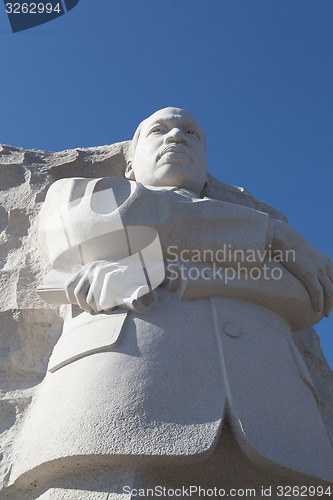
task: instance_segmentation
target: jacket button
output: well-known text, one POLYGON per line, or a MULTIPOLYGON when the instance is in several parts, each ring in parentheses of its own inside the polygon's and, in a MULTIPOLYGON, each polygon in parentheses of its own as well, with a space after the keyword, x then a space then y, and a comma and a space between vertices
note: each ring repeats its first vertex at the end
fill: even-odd
POLYGON ((241 331, 240 327, 236 323, 228 322, 224 324, 224 332, 229 336, 233 338, 237 338, 240 335, 241 331))

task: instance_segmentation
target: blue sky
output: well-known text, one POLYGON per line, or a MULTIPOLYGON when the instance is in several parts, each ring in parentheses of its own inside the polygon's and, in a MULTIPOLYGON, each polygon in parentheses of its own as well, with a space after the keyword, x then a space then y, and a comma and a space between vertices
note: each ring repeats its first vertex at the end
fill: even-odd
MULTIPOLYGON (((0 7, 1 79, 1 107, 0 142, 21 147, 53 150, 108 144, 130 138, 137 124, 155 110, 171 105, 187 108, 198 118, 207 135, 209 171, 223 181, 246 188, 257 197, 286 213, 291 224, 322 251, 333 257, 332 213, 333 105, 333 0, 170 0, 166 2, 151 0, 81 0, 74 9, 58 19, 28 31, 12 34, 3 3, 0 7)), ((333 367, 333 319, 329 318, 316 327, 327 359, 333 367)))

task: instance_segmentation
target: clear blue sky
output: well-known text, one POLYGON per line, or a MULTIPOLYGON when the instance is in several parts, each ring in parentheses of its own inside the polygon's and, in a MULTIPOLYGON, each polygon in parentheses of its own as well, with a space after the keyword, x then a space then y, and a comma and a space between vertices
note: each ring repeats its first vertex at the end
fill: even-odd
MULTIPOLYGON (((333 258, 332 212, 333 108, 333 0, 170 0, 166 2, 155 0, 82 0, 70 13, 42 26, 12 35, 3 2, 0 6, 1 77, 1 105, 0 142, 21 147, 53 150, 108 144, 130 138, 137 124, 156 109, 171 105, 187 108, 198 118, 207 135, 209 169, 216 177, 249 190, 257 197, 286 213, 290 222, 311 242, 333 258)), ((326 357, 333 367, 333 318, 324 320, 317 328, 326 357)))

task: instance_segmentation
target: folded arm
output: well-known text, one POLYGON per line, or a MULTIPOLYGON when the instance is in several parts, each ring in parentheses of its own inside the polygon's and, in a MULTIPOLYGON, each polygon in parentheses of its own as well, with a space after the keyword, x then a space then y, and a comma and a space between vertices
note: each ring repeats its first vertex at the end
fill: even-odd
MULTIPOLYGON (((211 250, 206 255, 214 257, 225 243, 231 251, 252 249, 262 254, 270 246, 273 252, 285 253, 289 250, 295 250, 295 260, 282 259, 281 263, 303 283, 311 298, 314 310, 329 314, 333 304, 333 269, 331 261, 303 238, 296 230, 287 224, 270 218, 267 214, 243 206, 216 200, 184 197, 169 190, 155 190, 126 180, 109 178, 97 179, 78 179, 59 180, 50 188, 42 211, 41 222, 41 244, 49 250, 49 259, 54 267, 71 272, 78 264, 84 267, 98 261, 110 261, 111 271, 100 265, 89 267, 88 273, 80 271, 67 287, 69 300, 78 302, 74 292, 75 287, 79 287, 80 297, 91 290, 84 275, 91 276, 91 269, 95 269, 101 277, 101 271, 112 281, 115 277, 111 263, 128 256, 128 252, 121 256, 122 249, 128 250, 121 238, 120 226, 143 226, 156 228, 164 255, 167 259, 169 246, 190 250, 211 250), (58 236, 54 233, 56 225, 58 236), (50 219, 54 222, 50 228, 50 219), (114 237, 116 230, 119 237, 114 237), (94 241, 91 246, 92 234, 94 241)), ((92 307, 92 301, 86 305, 86 299, 80 301, 87 309, 92 307)), ((261 259, 249 265, 259 265, 261 259)), ((224 265, 236 265, 234 260, 224 265)), ((101 278, 93 282, 100 283, 101 278)))

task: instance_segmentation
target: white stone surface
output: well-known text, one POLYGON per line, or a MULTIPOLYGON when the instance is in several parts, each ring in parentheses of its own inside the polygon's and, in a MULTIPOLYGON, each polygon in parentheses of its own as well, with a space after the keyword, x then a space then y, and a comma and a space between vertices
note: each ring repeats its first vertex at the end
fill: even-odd
MULTIPOLYGON (((52 153, 3 146, 1 153, 0 262, 2 332, 0 356, 1 393, 0 398, 1 479, 4 487, 19 477, 14 485, 3 490, 3 494, 13 499, 38 498, 127 498, 113 488, 118 474, 128 474, 133 484, 152 484, 165 479, 169 485, 195 477, 214 485, 219 467, 226 473, 221 484, 230 486, 276 480, 291 469, 329 479, 332 448, 325 433, 333 439, 333 375, 322 354, 318 338, 312 328, 292 333, 299 351, 292 342, 290 331, 307 327, 320 320, 321 315, 312 311, 309 297, 293 276, 286 273, 289 286, 263 292, 261 286, 246 287, 244 282, 217 292, 221 285, 189 282, 158 289, 159 303, 149 313, 150 329, 145 318, 130 314, 128 323, 109 328, 114 322, 113 313, 92 316, 75 310, 64 312, 66 332, 81 331, 88 339, 91 326, 107 338, 74 352, 58 343, 52 372, 46 373, 48 358, 62 331, 62 321, 55 306, 48 306, 36 293, 50 267, 39 251, 36 218, 48 188, 56 179, 77 177, 98 178, 124 175, 128 153, 128 142, 117 145, 52 153), (180 477, 171 463, 162 469, 151 469, 153 460, 136 460, 145 454, 164 455, 166 462, 175 455, 185 461, 211 453, 222 425, 225 400, 229 401, 226 413, 243 452, 239 451, 228 430, 223 431, 221 440, 212 456, 199 465, 187 465, 180 477), (93 479, 95 472, 111 468, 97 486, 93 479), (247 305, 234 299, 245 299, 250 294, 252 298, 247 305), (298 313, 293 315, 288 306, 291 300, 298 313), (281 407, 281 394, 291 402, 281 407), (272 313, 272 300, 267 300, 267 294, 275 293, 272 313), (314 461, 310 454, 323 457, 321 461, 314 461), (270 422, 262 426, 257 424, 268 417, 270 422), (229 465, 225 463, 226 449, 231 460, 229 465), (84 315, 95 319, 89 325, 84 315), (183 333, 191 330, 191 339, 183 333), (113 486, 108 485, 111 473, 113 486), (156 353, 164 352, 162 360, 156 353), (272 462, 283 465, 277 469, 272 462), (321 415, 317 412, 316 397, 321 415), (114 471, 121 464, 121 472, 114 471), (99 329, 98 324, 109 325, 99 329)), ((267 215, 285 220, 282 214, 256 200, 248 192, 224 184, 209 176, 205 191, 207 197, 243 206, 234 208, 240 218, 245 206, 264 212, 256 217, 256 223, 265 227, 267 215)), ((163 213, 153 206, 161 191, 135 193, 141 210, 122 212, 129 223, 149 225, 143 214, 157 216, 163 213)), ((201 205, 190 195, 169 190, 163 194, 168 210, 179 203, 201 205)), ((163 222, 157 221, 161 244, 165 248, 163 222)), ((303 482, 304 476, 290 476, 303 482)))

